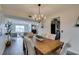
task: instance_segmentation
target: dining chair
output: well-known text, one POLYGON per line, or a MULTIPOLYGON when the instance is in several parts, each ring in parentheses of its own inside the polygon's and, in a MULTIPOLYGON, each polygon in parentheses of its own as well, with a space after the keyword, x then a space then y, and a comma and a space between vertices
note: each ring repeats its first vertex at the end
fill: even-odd
POLYGON ((35 51, 34 46, 32 39, 26 36, 25 39, 27 48, 28 54, 29 55, 35 55, 35 51))
POLYGON ((72 46, 70 44, 69 42, 64 42, 64 43, 61 50, 59 54, 62 55, 66 55, 67 53, 67 49, 72 46))
POLYGON ((53 40, 55 40, 56 35, 54 34, 50 34, 49 38, 53 40))
POLYGON ((66 55, 67 54, 67 50, 70 46, 71 48, 70 39, 69 41, 63 42, 62 41, 63 44, 54 52, 53 53, 53 54, 58 55, 66 55))
POLYGON ((55 40, 56 35, 54 34, 48 34, 48 38, 54 40, 55 40))
POLYGON ((25 55, 28 54, 27 51, 28 53, 27 48, 27 44, 25 43, 27 43, 25 38, 23 37, 22 36, 23 40, 23 50, 25 55))
POLYGON ((56 35, 55 34, 47 33, 46 32, 45 37, 50 39, 55 40, 56 35))

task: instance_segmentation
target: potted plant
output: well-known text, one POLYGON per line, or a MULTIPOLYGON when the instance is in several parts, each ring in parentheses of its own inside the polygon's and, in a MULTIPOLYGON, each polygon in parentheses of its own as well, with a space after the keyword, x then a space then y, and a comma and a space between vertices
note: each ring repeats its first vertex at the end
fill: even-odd
POLYGON ((11 44, 11 37, 10 39, 12 28, 12 23, 8 21, 5 25, 7 32, 5 34, 7 35, 7 39, 8 39, 6 43, 6 47, 9 47, 11 44))

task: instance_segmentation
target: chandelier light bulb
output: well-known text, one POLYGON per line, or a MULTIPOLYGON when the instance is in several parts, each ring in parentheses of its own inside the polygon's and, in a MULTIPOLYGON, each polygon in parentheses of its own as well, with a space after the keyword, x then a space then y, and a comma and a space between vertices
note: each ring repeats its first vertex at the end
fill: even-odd
POLYGON ((34 17, 36 18, 37 16, 35 13, 34 17))
POLYGON ((41 13, 41 17, 44 17, 43 13, 42 15, 41 13))
POLYGON ((46 16, 43 18, 46 19, 46 16))

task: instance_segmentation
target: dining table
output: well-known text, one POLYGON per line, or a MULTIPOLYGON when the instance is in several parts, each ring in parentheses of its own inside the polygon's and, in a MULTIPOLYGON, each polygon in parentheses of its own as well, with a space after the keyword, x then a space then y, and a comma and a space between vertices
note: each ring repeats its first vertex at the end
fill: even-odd
POLYGON ((63 44, 64 43, 59 40, 47 39, 43 39, 42 41, 38 40, 36 40, 36 44, 35 47, 36 53, 44 55, 48 54, 57 50, 57 49, 63 45, 63 44))

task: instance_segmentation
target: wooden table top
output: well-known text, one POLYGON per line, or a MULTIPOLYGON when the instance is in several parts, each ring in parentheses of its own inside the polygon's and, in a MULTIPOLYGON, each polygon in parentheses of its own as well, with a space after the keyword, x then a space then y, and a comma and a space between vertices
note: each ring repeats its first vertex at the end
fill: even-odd
POLYGON ((62 42, 61 42, 58 40, 44 39, 46 40, 40 41, 36 41, 36 46, 34 47, 42 53, 42 54, 46 54, 52 51, 53 51, 60 46, 61 46, 62 42))

